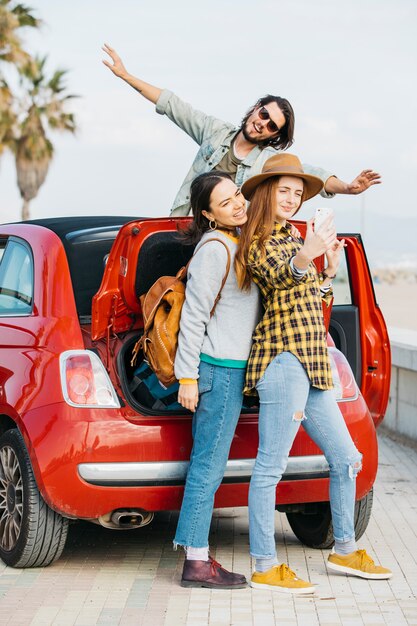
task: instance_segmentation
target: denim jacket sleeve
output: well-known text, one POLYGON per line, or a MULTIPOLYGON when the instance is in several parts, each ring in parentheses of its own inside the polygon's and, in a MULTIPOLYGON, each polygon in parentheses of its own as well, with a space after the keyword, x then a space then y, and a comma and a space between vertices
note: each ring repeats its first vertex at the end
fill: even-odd
MULTIPOLYGON (((305 173, 313 175, 318 177, 322 179, 325 184, 330 177, 336 175, 333 173, 328 171, 323 168, 303 163, 302 166, 305 173)), ((323 189, 320 193, 321 196, 325 198, 333 198, 336 194, 327 192, 323 189)))
POLYGON ((212 116, 210 116, 194 108, 188 103, 182 100, 171 91, 165 89, 162 92, 156 104, 156 109, 157 113, 167 115, 167 117, 192 138, 197 144, 201 145, 206 138, 221 130, 228 129, 231 125, 212 116))

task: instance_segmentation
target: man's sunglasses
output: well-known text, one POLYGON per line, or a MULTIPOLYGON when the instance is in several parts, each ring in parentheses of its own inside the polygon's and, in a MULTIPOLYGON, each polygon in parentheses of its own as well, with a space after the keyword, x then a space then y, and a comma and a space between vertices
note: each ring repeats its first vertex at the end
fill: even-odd
POLYGON ((269 120, 266 126, 271 133, 275 133, 280 131, 280 128, 270 119, 270 115, 268 110, 263 106, 259 109, 258 114, 258 116, 263 120, 269 120))

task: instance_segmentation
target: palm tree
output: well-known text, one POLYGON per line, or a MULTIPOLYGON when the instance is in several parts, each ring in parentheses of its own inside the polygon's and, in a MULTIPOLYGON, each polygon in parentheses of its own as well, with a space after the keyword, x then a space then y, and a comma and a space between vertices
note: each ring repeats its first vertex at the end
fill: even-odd
POLYGON ((21 73, 27 98, 24 108, 25 112, 19 119, 13 145, 17 174, 17 182, 23 202, 22 213, 22 220, 27 220, 29 216, 29 203, 37 194, 46 177, 50 163, 53 157, 54 148, 46 133, 47 129, 75 132, 76 128, 74 114, 65 111, 68 100, 77 96, 65 94, 66 88, 63 82, 66 71, 60 70, 55 71, 49 80, 45 74, 45 65, 47 57, 35 57, 33 62, 22 68, 21 73))
POLYGON ((14 108, 15 102, 14 96, 1 70, 2 66, 7 63, 15 66, 17 70, 26 65, 32 62, 31 56, 23 49, 21 39, 19 33, 19 29, 26 27, 36 28, 40 26, 41 22, 33 16, 32 9, 24 5, 11 0, 0 0, 0 156, 6 147, 10 147, 16 116, 14 108))
POLYGON ((41 21, 34 17, 31 8, 11 0, 0 0, 0 61, 12 63, 19 68, 27 65, 31 58, 29 54, 23 49, 21 40, 18 30, 23 27, 31 27, 36 28, 40 26, 41 21))
POLYGON ((13 128, 16 118, 13 108, 13 102, 14 100, 13 95, 8 85, 5 80, 0 78, 0 156, 5 148, 9 146, 12 140, 12 134, 13 128))

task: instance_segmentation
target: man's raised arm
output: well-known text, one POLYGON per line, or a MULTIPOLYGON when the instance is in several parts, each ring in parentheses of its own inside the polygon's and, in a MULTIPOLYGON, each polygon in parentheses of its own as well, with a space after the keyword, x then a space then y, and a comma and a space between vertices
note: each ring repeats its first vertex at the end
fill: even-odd
POLYGON ((111 59, 112 63, 104 58, 103 63, 112 71, 114 75, 122 79, 126 82, 148 100, 155 104, 156 104, 162 91, 163 90, 145 82, 138 78, 128 73, 121 59, 114 49, 107 44, 103 44, 102 50, 108 54, 111 59))

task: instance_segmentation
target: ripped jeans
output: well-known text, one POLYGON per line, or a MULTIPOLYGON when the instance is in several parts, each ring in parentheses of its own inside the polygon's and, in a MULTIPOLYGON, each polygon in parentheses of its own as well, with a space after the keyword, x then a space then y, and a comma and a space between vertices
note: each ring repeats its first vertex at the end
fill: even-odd
POLYGON ((333 390, 322 391, 312 386, 304 368, 296 357, 291 352, 282 352, 271 362, 257 385, 260 401, 259 424, 259 447, 249 489, 249 519, 250 553, 254 558, 273 558, 276 554, 274 530, 276 487, 286 468, 291 447, 301 423, 311 438, 322 449, 330 468, 330 502, 335 539, 343 543, 355 538, 354 515, 356 484, 356 476, 360 469, 362 456, 354 444, 335 399, 333 390))

